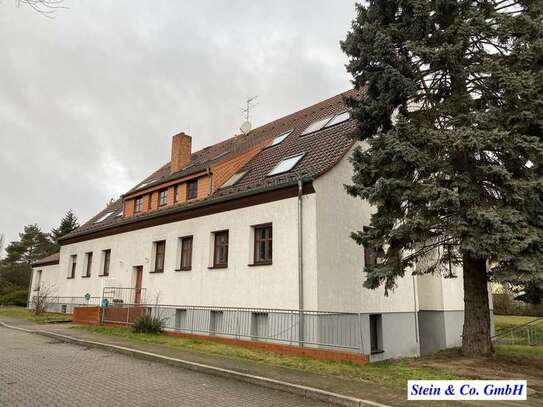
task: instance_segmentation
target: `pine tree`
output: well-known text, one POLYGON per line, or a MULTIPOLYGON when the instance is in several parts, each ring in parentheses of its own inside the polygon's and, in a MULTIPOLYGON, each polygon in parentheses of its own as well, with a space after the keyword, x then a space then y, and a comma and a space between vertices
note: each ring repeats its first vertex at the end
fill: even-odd
POLYGON ((52 228, 51 235, 55 243, 58 244, 58 239, 67 234, 71 232, 79 227, 78 221, 71 208, 62 219, 58 228, 52 228))
POLYGON ((490 336, 490 317, 487 283, 494 274, 536 278, 543 273, 543 4, 540 0, 488 0, 484 1, 422 0, 370 0, 366 6, 357 5, 357 16, 342 46, 349 59, 347 67, 355 86, 363 92, 363 98, 347 100, 358 125, 355 136, 366 147, 357 149, 352 156, 354 169, 353 184, 347 187, 349 193, 367 200, 377 208, 368 230, 353 233, 353 238, 360 244, 384 248, 384 256, 378 264, 367 269, 365 287, 374 288, 384 284, 387 293, 395 287, 396 280, 417 265, 416 261, 431 254, 435 262, 423 272, 436 273, 451 266, 461 266, 464 283, 465 316, 462 348, 465 355, 487 355, 493 352, 490 336))
POLYGON ((20 240, 11 242, 6 248, 6 257, 2 262, 6 264, 24 264, 29 265, 33 262, 39 259, 49 255, 55 252, 56 248, 48 235, 42 231, 36 224, 24 226, 24 232, 19 234, 20 240))

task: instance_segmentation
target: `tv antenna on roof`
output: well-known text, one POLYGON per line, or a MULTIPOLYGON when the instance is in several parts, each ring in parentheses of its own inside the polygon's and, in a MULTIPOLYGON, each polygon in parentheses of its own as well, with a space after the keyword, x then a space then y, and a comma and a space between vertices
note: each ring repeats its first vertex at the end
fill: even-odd
POLYGON ((252 126, 250 120, 250 115, 251 109, 257 105, 258 104, 254 101, 256 100, 258 96, 255 96, 247 98, 246 103, 246 107, 242 109, 241 109, 244 115, 245 121, 241 126, 240 129, 241 130, 243 134, 248 134, 251 130, 252 126))

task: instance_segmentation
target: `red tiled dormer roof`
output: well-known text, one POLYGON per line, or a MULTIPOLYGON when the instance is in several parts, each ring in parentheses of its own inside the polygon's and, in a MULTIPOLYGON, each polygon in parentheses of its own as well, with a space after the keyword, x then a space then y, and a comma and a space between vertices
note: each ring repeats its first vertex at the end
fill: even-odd
POLYGON ((233 186, 218 189, 206 198, 195 202, 188 202, 140 216, 129 218, 122 218, 123 208, 122 198, 113 202, 82 226, 64 237, 61 242, 69 242, 80 236, 94 234, 99 231, 164 215, 169 216, 176 211, 198 208, 253 193, 260 193, 291 185, 301 178, 314 179, 331 169, 349 150, 354 142, 350 136, 356 125, 352 119, 307 135, 302 135, 303 131, 312 123, 323 118, 346 111, 344 96, 358 96, 358 91, 352 90, 328 99, 259 127, 244 135, 239 135, 205 148, 192 154, 190 165, 175 173, 170 173, 170 164, 167 163, 126 193, 126 195, 143 188, 138 186, 147 182, 146 188, 203 171, 219 160, 225 161, 241 152, 264 142, 271 143, 274 138, 283 133, 292 130, 288 137, 278 145, 266 147, 238 171, 247 173, 233 186), (274 176, 268 176, 269 172, 283 159, 304 152, 304 157, 291 171, 274 176))

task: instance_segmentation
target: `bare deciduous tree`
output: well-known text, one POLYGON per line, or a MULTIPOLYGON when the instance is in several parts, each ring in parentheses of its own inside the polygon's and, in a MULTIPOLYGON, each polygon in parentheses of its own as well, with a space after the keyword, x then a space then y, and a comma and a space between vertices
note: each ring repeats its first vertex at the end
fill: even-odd
POLYGON ((47 285, 45 284, 37 288, 32 294, 30 302, 32 311, 35 315, 40 315, 46 312, 51 304, 51 300, 53 296, 55 289, 54 285, 47 285))

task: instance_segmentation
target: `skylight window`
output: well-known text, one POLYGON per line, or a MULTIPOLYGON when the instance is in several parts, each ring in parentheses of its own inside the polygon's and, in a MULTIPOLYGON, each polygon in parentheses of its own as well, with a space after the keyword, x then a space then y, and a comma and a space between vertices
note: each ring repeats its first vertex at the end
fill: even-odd
POLYGON ((271 176, 287 172, 293 169, 296 165, 303 157, 306 153, 302 153, 297 155, 286 158, 281 161, 272 169, 268 175, 269 176, 271 176))
POLYGON ((334 116, 328 123, 327 123, 325 127, 329 127, 346 121, 350 119, 350 113, 347 111, 334 116))
POLYGON ((330 116, 312 123, 303 131, 301 135, 304 135, 315 132, 324 128, 327 123, 329 122, 332 117, 330 116))
POLYGON ((273 146, 279 144, 291 134, 292 130, 290 130, 286 132, 281 134, 274 138, 274 139, 270 146, 273 146))
POLYGON ((137 185, 136 189, 140 189, 148 185, 154 181, 155 180, 151 180, 149 181, 145 181, 137 185))
POLYGON ((225 151, 219 154, 212 159, 215 160, 224 156, 230 152, 228 149, 227 151, 225 151))
POLYGON ((242 178, 246 175, 248 171, 245 171, 234 174, 226 183, 225 183, 220 187, 223 188, 224 188, 232 186, 236 184, 242 178))
POLYGON ((108 212, 101 217, 95 221, 94 222, 94 223, 98 223, 102 222, 110 216, 113 212, 108 212))
POLYGON ((336 115, 327 117, 312 123, 303 131, 301 135, 306 135, 320 130, 346 121, 350 119, 350 112, 346 111, 336 115))

